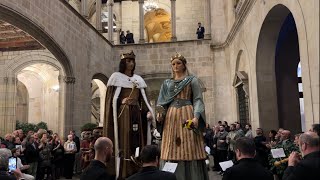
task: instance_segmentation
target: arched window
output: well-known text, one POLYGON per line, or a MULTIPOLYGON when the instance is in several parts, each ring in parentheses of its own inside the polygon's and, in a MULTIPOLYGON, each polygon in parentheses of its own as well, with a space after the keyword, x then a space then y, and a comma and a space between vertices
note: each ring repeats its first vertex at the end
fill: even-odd
POLYGON ((234 79, 233 85, 235 88, 236 93, 237 97, 238 118, 238 120, 243 128, 246 124, 250 123, 249 108, 249 95, 248 82, 248 78, 247 74, 243 71, 237 71, 235 76, 234 79))
MULTIPOLYGON (((109 15, 107 11, 103 11, 101 14, 101 18, 103 30, 103 33, 108 33, 108 23, 109 15)), ((113 32, 116 32, 117 25, 116 24, 117 19, 114 13, 113 15, 113 32)))

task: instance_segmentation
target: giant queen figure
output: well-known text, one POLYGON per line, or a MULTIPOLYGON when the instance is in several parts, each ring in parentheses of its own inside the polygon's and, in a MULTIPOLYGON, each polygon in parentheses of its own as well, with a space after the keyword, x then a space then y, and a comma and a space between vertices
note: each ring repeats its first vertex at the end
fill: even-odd
POLYGON ((206 156, 204 148, 202 133, 205 127, 205 109, 201 89, 198 78, 189 74, 187 67, 187 60, 180 54, 178 53, 171 58, 172 78, 165 80, 161 87, 157 103, 157 120, 163 124, 163 128, 161 150, 161 160, 166 162, 169 161, 178 163, 178 165, 175 174, 178 180, 208 180, 208 174, 205 163, 206 156))

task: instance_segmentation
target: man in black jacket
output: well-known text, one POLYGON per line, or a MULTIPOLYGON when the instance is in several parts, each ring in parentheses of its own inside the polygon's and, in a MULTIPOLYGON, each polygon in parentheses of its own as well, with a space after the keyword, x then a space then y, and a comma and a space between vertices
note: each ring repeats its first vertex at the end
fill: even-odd
POLYGON ((222 180, 238 180, 242 179, 249 180, 273 180, 273 176, 271 172, 267 170, 258 162, 254 159, 255 153, 255 145, 253 139, 251 139, 246 137, 242 137, 238 139, 237 138, 235 145, 235 149, 236 157, 238 161, 237 164, 232 167, 227 169, 224 174, 222 180))
POLYGON ((320 150, 319 137, 316 133, 312 132, 306 132, 299 137, 299 147, 302 154, 303 158, 304 159, 300 160, 300 157, 297 152, 292 152, 289 157, 287 170, 286 168, 282 179, 285 180, 299 180, 304 179, 308 180, 319 179, 320 177, 320 150))
POLYGON ((204 34, 205 30, 203 26, 202 28, 200 21, 198 24, 197 32, 196 30, 197 38, 198 39, 204 39, 204 34))
POLYGON ((140 157, 143 163, 141 171, 133 175, 126 180, 176 180, 176 176, 173 173, 162 171, 158 169, 159 165, 160 151, 158 147, 154 145, 147 145, 142 149, 140 157))
POLYGON ((80 180, 114 180, 115 178, 110 176, 107 172, 106 165, 106 163, 110 161, 113 151, 113 144, 111 140, 109 138, 105 137, 99 137, 95 142, 94 146, 95 152, 95 156, 94 160, 92 160, 81 176, 80 180))
POLYGON ((125 31, 127 32, 126 36, 127 44, 136 43, 134 41, 133 32, 132 34, 129 30, 125 31))

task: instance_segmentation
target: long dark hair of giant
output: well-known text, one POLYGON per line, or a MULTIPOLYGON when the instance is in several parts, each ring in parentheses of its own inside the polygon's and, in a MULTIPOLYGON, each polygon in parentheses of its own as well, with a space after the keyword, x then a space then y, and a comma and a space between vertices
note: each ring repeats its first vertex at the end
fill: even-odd
MULTIPOLYGON (((120 60, 119 68, 119 72, 124 73, 126 68, 126 59, 121 59, 123 60, 120 60)), ((132 70, 131 75, 135 74, 134 73, 135 67, 136 66, 135 59, 131 59, 134 61, 134 68, 132 70)))

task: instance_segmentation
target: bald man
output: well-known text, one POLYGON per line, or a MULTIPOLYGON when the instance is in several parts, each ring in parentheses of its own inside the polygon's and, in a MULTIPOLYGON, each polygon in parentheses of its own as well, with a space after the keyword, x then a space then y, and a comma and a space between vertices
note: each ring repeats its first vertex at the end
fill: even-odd
POLYGON ((291 132, 288 130, 283 130, 280 135, 280 141, 282 145, 288 145, 293 143, 290 138, 291 136, 291 132))
POLYGON ((99 137, 95 142, 94 146, 95 152, 95 156, 94 160, 92 160, 81 176, 80 180, 112 180, 110 179, 115 180, 107 173, 106 168, 106 163, 109 162, 112 156, 113 150, 113 144, 111 140, 109 138, 105 137, 99 137))
POLYGON ((299 180, 304 179, 308 180, 319 179, 320 177, 320 148, 319 137, 316 133, 312 132, 306 132, 299 137, 299 145, 300 151, 302 154, 303 159, 301 161, 301 159, 297 152, 292 152, 289 157, 287 170, 286 168, 282 179, 285 180, 299 180))

